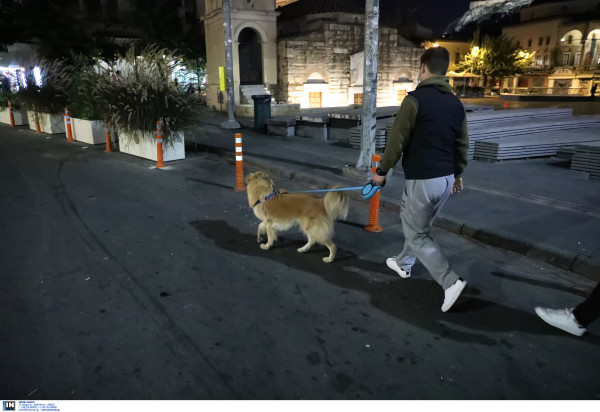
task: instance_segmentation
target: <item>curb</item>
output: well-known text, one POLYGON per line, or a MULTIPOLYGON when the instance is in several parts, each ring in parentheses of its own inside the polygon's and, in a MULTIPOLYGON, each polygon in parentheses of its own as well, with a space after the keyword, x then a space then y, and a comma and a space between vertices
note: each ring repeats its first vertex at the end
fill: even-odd
MULTIPOLYGON (((566 270, 585 277, 596 282, 600 281, 600 260, 588 256, 566 251, 552 246, 526 240, 502 231, 489 231, 485 229, 474 227, 454 217, 443 214, 434 221, 435 226, 450 232, 474 239, 485 244, 507 250, 542 261, 558 268, 566 270)), ((276 174, 291 179, 298 179, 307 184, 324 186, 331 183, 331 181, 315 175, 285 167, 272 162, 262 161, 250 155, 245 155, 244 162, 254 167, 260 168, 269 173, 276 174)), ((380 201, 381 208, 394 213, 399 213, 400 207, 397 201, 385 196, 381 196, 380 201)), ((223 156, 233 156, 233 152, 220 148, 213 148, 208 150, 223 156)), ((351 200, 363 200, 362 196, 355 192, 348 192, 351 200)))

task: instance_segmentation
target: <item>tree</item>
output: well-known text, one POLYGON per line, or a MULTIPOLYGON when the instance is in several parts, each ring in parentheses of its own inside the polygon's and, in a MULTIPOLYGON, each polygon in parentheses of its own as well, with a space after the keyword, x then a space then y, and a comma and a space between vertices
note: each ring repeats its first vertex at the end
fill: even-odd
POLYGON ((457 70, 479 75, 483 76, 485 86, 489 78, 500 78, 522 73, 532 64, 534 53, 530 53, 525 50, 520 48, 504 35, 498 36, 484 36, 480 42, 476 34, 474 42, 469 51, 461 63, 457 66, 457 70))
POLYGON ((141 46, 152 44, 172 50, 176 50, 187 59, 206 58, 204 30, 201 23, 197 19, 187 22, 189 27, 185 28, 182 23, 183 13, 181 0, 132 0, 132 4, 135 10, 136 19, 135 23, 141 35, 141 46))

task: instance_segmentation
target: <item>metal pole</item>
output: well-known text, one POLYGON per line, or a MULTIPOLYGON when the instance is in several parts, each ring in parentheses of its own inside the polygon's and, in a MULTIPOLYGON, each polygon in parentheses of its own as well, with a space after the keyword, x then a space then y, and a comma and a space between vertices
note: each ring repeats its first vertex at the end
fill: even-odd
POLYGON ((228 104, 228 120, 221 124, 221 128, 226 129, 237 129, 241 128, 240 124, 234 119, 235 103, 234 83, 233 74, 233 57, 232 38, 231 15, 231 7, 230 0, 223 0, 222 8, 224 19, 224 40, 225 50, 226 72, 226 81, 228 104))
POLYGON ((372 156, 375 150, 376 116, 377 86, 378 33, 379 17, 379 0, 366 0, 365 19, 364 67, 363 86, 363 95, 362 136, 360 156, 356 168, 363 170, 369 170, 372 156))

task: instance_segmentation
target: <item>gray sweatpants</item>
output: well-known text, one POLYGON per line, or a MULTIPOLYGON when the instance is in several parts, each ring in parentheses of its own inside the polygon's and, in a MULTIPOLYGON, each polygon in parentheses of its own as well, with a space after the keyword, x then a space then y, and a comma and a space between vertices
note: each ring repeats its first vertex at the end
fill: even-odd
POLYGON ((432 223, 438 215, 452 191, 454 180, 454 175, 421 180, 406 180, 400 209, 400 213, 405 240, 403 251, 395 257, 398 264, 405 272, 410 272, 417 258, 426 268, 434 279, 445 290, 457 281, 460 277, 451 269, 447 259, 436 242, 430 235, 432 223))

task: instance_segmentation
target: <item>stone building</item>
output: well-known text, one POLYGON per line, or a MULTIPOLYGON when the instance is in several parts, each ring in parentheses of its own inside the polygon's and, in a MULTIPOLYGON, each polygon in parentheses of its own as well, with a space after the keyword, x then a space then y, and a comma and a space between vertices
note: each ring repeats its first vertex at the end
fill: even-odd
MULTIPOLYGON (((278 20, 278 61, 279 81, 278 100, 288 103, 299 103, 303 108, 343 106, 362 103, 363 83, 365 13, 364 2, 357 2, 350 0, 302 0, 279 9, 281 13, 278 20)), ((379 28, 378 79, 377 106, 390 106, 399 105, 407 92, 415 88, 420 56, 423 50, 398 35, 396 29, 385 27, 379 28)))
MULTIPOLYGON (((356 0, 232 0, 233 59, 236 102, 250 104, 250 94, 270 92, 278 103, 298 104, 303 108, 344 106, 362 103, 363 61, 365 18, 364 1, 356 0)), ((419 58, 423 49, 399 36, 396 29, 380 26, 379 31, 378 79, 377 106, 394 106, 400 104, 406 93, 416 87, 419 58)), ((209 105, 225 110, 227 105, 218 103, 218 67, 224 65, 224 46, 222 0, 206 0, 204 17, 207 47, 207 100, 209 105)))
POLYGON ((503 28, 503 33, 529 52, 535 52, 535 57, 531 68, 524 74, 505 80, 503 87, 512 92, 522 93, 561 94, 588 94, 593 84, 600 82, 600 0, 543 1, 537 0, 528 7, 521 9, 519 24, 503 28))

